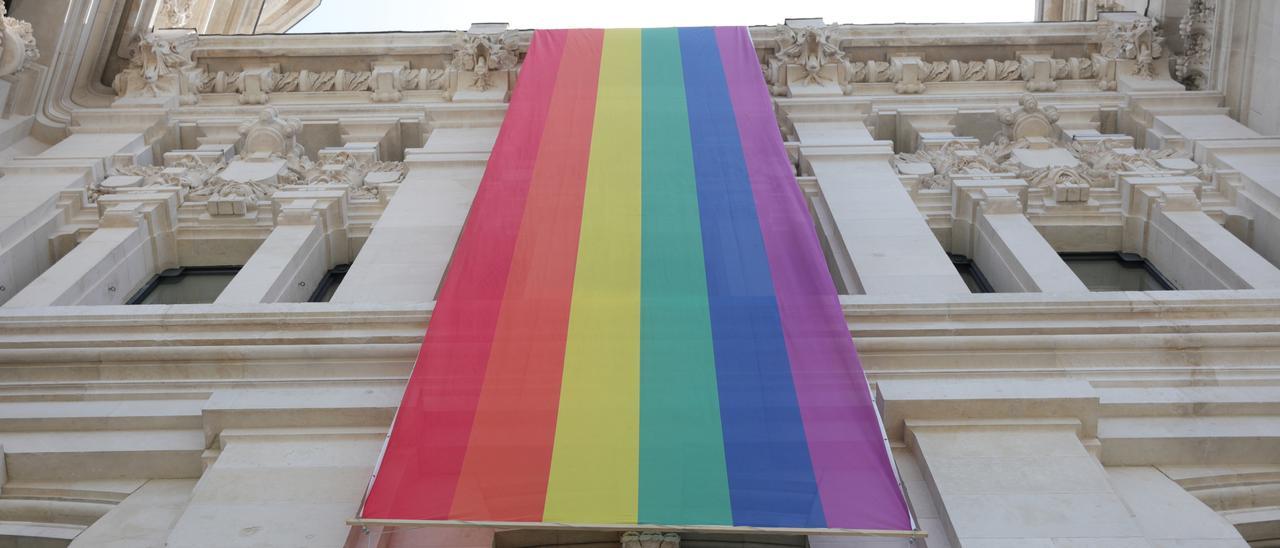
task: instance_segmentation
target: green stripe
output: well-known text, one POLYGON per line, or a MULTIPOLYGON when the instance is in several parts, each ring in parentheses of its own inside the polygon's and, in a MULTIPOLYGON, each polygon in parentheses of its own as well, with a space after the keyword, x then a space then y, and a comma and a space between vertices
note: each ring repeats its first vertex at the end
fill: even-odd
POLYGON ((639 521, 643 523, 732 525, 732 518, 721 426, 697 195, 678 33, 676 29, 644 29, 642 37, 643 96, 642 125, 642 185, 641 364, 639 521))

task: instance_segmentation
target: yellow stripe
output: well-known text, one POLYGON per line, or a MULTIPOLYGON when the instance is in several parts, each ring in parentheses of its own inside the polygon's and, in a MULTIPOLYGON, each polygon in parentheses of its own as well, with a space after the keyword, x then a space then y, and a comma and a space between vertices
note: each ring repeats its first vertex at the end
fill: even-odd
POLYGON ((641 33, 638 29, 606 30, 604 43, 567 340, 557 427, 543 521, 587 523, 636 523, 638 494, 641 195, 641 33))

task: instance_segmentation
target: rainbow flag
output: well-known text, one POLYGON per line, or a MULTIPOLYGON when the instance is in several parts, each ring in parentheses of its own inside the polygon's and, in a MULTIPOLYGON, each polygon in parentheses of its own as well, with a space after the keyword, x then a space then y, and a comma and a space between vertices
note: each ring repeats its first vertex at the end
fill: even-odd
POLYGON ((701 526, 907 531, 912 526, 804 197, 784 149, 753 45, 745 28, 536 30, 516 90, 458 245, 381 462, 361 512, 361 519, 457 522, 701 526))

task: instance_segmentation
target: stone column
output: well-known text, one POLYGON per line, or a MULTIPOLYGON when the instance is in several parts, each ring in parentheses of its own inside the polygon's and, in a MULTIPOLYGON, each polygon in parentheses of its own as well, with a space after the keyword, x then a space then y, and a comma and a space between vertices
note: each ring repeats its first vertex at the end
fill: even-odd
POLYGON ((1195 193, 1200 187, 1200 181, 1193 177, 1146 177, 1124 176, 1120 182, 1125 223, 1124 250, 1142 254, 1180 289, 1280 289, 1280 270, 1203 212, 1195 193))
POLYGON ((481 179, 497 133, 497 127, 481 128, 440 128, 433 131, 424 148, 405 150, 408 173, 378 221, 331 302, 362 303, 422 303, 434 300, 481 179))
POLYGON ((4 305, 10 307, 122 304, 157 272, 177 266, 176 228, 180 189, 176 187, 151 187, 144 190, 103 196, 98 201, 101 217, 96 231, 4 305))
POLYGON ((0 288, 0 304, 6 303, 57 260, 49 241, 80 205, 84 187, 103 178, 112 159, 118 157, 130 161, 149 162, 151 153, 141 134, 74 134, 38 155, 16 158, 1 165, 0 187, 5 188, 5 199, 0 202, 0 288))
POLYGON ((1016 179, 1001 179, 971 180, 955 179, 953 183, 953 247, 955 252, 967 255, 974 261, 997 292, 1089 292, 1087 288, 1025 216, 1023 198, 1027 189, 1027 182, 1016 179))
POLYGON ((968 289, 892 167, 893 152, 891 143, 873 140, 857 112, 847 112, 857 106, 846 104, 790 103, 781 105, 800 142, 802 165, 812 170, 839 234, 828 235, 834 251, 847 253, 856 272, 856 282, 865 294, 969 294, 968 289))
POLYGON ((345 185, 335 185, 331 188, 312 188, 278 191, 273 196, 276 226, 215 301, 216 304, 247 304, 269 302, 305 302, 330 268, 349 261, 346 209, 347 194, 345 185))

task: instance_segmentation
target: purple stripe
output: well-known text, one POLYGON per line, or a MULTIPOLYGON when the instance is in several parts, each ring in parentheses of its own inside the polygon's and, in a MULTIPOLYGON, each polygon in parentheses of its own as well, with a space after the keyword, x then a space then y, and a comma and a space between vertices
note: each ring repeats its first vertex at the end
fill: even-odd
POLYGON ((802 192, 797 183, 778 130, 769 95, 746 27, 723 27, 716 32, 777 297, 791 370, 828 528, 911 530, 911 521, 888 456, 862 370, 802 192))

